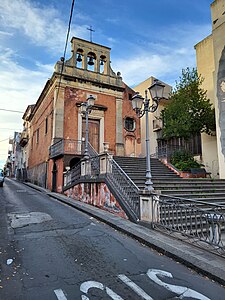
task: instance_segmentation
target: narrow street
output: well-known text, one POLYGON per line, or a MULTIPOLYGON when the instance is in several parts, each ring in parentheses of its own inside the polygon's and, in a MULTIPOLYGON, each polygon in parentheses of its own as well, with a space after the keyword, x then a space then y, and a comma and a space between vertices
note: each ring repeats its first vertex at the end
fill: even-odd
POLYGON ((200 299, 205 300, 209 299, 220 300, 225 299, 225 289, 218 284, 200 275, 167 257, 152 250, 129 237, 85 214, 20 183, 6 178, 4 187, 0 189, 0 202, 1 206, 0 215, 0 300, 74 300, 113 299, 117 300, 134 299, 158 300, 179 299, 200 299))

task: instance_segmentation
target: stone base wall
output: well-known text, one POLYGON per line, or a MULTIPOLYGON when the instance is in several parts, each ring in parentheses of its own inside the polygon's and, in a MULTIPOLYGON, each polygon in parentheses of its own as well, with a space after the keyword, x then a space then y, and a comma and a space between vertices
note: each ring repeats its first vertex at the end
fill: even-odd
POLYGON ((81 183, 65 191, 64 194, 67 195, 67 196, 85 203, 87 203, 100 208, 104 210, 106 210, 123 218, 128 219, 127 215, 126 214, 123 210, 118 202, 109 190, 106 184, 104 183, 81 183))
POLYGON ((31 182, 31 183, 35 184, 44 188, 46 188, 47 170, 47 164, 44 162, 32 168, 27 170, 27 181, 31 182))

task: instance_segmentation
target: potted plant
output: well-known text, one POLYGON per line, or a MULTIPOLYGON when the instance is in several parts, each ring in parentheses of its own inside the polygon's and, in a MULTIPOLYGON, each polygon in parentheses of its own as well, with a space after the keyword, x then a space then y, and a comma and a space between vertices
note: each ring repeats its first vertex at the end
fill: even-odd
POLYGON ((179 170, 179 175, 182 177, 192 177, 191 170, 191 168, 199 168, 204 165, 196 161, 191 153, 187 151, 183 150, 178 150, 174 152, 170 160, 171 164, 177 169, 179 170))

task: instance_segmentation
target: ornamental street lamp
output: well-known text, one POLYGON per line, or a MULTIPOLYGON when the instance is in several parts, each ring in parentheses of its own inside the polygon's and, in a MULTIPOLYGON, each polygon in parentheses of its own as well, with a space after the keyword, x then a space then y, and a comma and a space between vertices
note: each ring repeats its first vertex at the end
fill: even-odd
POLYGON ((154 190, 152 181, 150 161, 150 152, 149 131, 149 118, 148 113, 150 112, 152 113, 156 111, 158 107, 160 101, 163 97, 163 94, 165 85, 164 85, 160 82, 158 80, 154 80, 154 82, 148 89, 150 93, 151 98, 152 102, 148 97, 148 93, 146 89, 145 94, 145 98, 144 98, 140 95, 138 93, 133 96, 132 99, 132 106, 136 113, 139 118, 143 117, 145 114, 146 118, 146 173, 145 190, 151 191, 154 190))
POLYGON ((88 159, 89 157, 88 144, 89 140, 89 136, 88 119, 88 115, 91 113, 93 105, 94 105, 95 99, 91 94, 87 99, 86 102, 81 103, 81 112, 85 117, 86 124, 85 131, 86 135, 85 136, 85 145, 84 158, 88 159))

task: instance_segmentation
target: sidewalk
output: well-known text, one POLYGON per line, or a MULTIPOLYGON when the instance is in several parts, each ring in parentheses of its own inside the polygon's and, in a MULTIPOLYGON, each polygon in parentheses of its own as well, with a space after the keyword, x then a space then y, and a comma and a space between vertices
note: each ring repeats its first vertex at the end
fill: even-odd
POLYGON ((167 235, 132 222, 121 218, 113 214, 90 205, 67 197, 61 194, 51 192, 45 189, 30 183, 24 183, 24 184, 42 192, 49 196, 69 205, 96 218, 101 221, 141 242, 142 243, 178 261, 213 280, 214 280, 225 286, 225 259, 217 255, 195 246, 178 240, 167 235))

